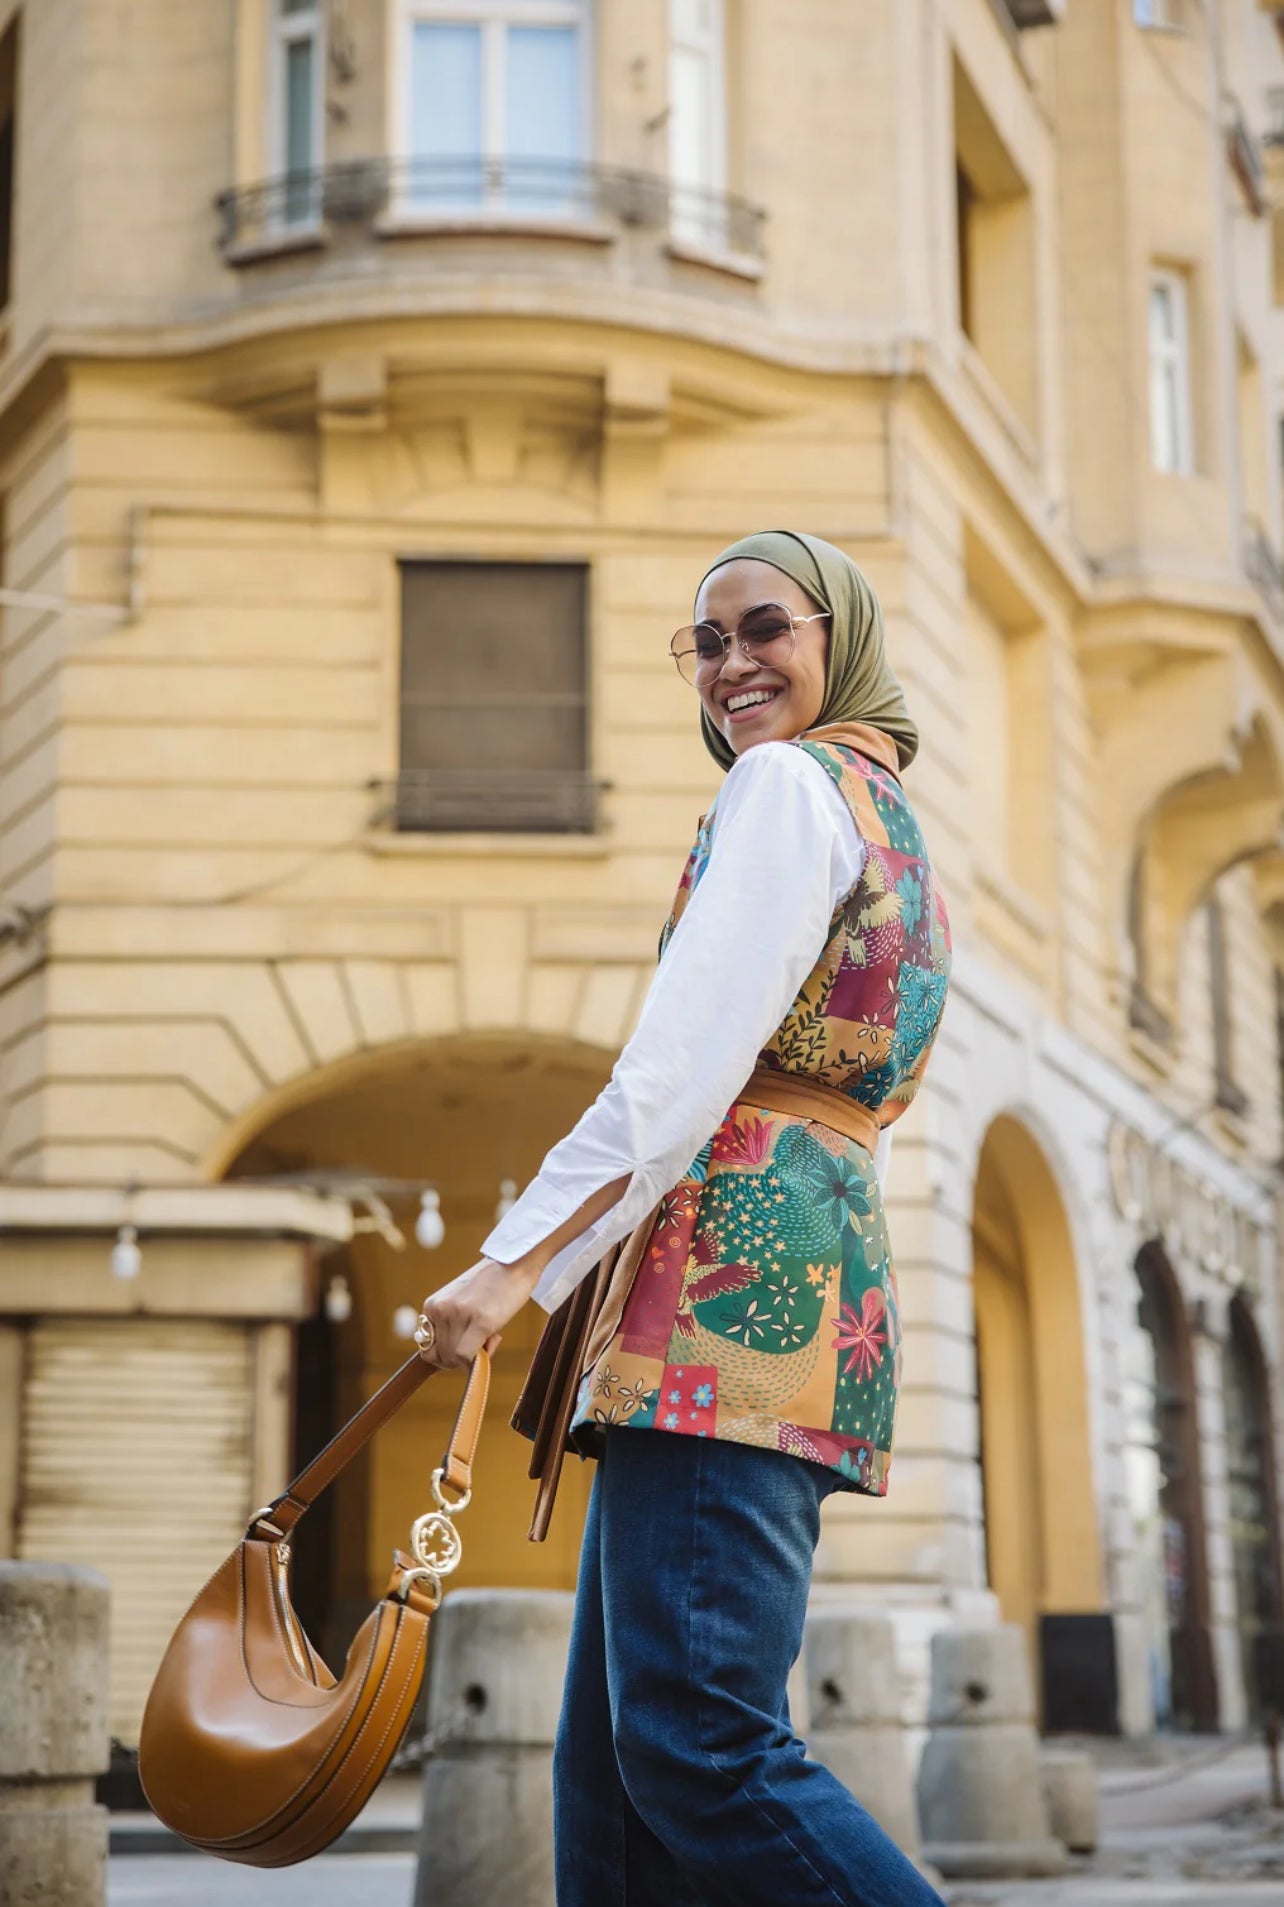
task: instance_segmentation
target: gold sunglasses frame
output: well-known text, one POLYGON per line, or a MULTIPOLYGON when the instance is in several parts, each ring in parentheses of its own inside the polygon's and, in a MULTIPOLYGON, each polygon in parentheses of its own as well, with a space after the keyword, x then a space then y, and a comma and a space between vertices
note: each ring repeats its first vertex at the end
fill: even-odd
MULTIPOLYGON (((750 653, 741 633, 747 619, 767 609, 777 609, 789 620, 792 643, 796 647, 797 629, 816 620, 827 620, 829 612, 824 611, 805 617, 796 616, 783 604, 768 598, 746 610, 739 619, 734 630, 728 634, 707 621, 681 626, 671 637, 669 651, 681 678, 689 686, 700 688, 701 680, 698 668, 690 677, 684 673, 682 665, 684 657, 697 655, 694 646, 679 651, 675 646, 682 637, 693 637, 698 629, 710 629, 719 636, 723 645, 723 653, 716 669, 702 679, 707 682, 716 681, 723 672, 734 642, 748 657, 750 653)), ((790 660, 795 649, 791 645, 790 660)))

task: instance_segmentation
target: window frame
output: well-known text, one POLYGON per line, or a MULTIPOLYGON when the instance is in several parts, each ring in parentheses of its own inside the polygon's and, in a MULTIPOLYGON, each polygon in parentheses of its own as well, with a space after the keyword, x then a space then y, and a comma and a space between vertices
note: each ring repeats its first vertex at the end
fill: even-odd
POLYGON ((714 14, 714 26, 708 35, 701 36, 702 44, 678 33, 675 16, 683 0, 668 0, 668 96, 669 100, 668 167, 670 182, 675 185, 685 185, 713 194, 726 193, 729 169, 729 133, 726 0, 707 0, 714 14), (713 77, 714 108, 712 149, 715 163, 711 177, 699 181, 681 179, 675 169, 674 138, 675 126, 673 72, 674 56, 683 45, 709 59, 713 77))
MULTIPOLYGON (((284 0, 271 0, 268 59, 265 142, 270 176, 286 181, 302 176, 312 181, 325 164, 326 63, 327 55, 325 0, 313 0, 311 5, 294 13, 286 13, 284 0), (288 48, 301 41, 310 41, 313 49, 311 153, 308 171, 305 175, 290 174, 288 165, 289 129, 285 87, 288 48)), ((294 231, 320 224, 320 194, 313 185, 306 194, 307 210, 303 217, 291 217, 289 187, 283 188, 279 205, 274 209, 273 224, 282 231, 294 231)))
POLYGON ((1147 280, 1146 323, 1151 467, 1156 474, 1188 479, 1195 471, 1189 275, 1178 267, 1152 267, 1147 280), (1174 454, 1172 464, 1160 460, 1159 417, 1156 399, 1158 377, 1165 368, 1173 375, 1174 406, 1173 425, 1174 454), (1154 320, 1155 294, 1164 290, 1171 300, 1174 333, 1170 339, 1158 339, 1154 320))
MULTIPOLYGON (((485 164, 501 164, 506 160, 507 84, 506 30, 511 26, 573 28, 577 35, 580 109, 577 130, 581 164, 590 164, 595 150, 592 29, 593 9, 587 0, 393 0, 393 18, 389 41, 389 97, 393 103, 390 147, 395 166, 408 167, 413 161, 413 65, 411 47, 415 27, 421 23, 481 27, 482 149, 477 157, 485 164)), ((508 199, 502 182, 497 186, 488 181, 481 204, 425 208, 416 204, 408 185, 398 181, 392 196, 394 216, 402 220, 440 222, 513 219, 538 224, 541 214, 524 213, 508 199)))
POLYGON ((1142 31, 1185 32, 1185 27, 1181 14, 1181 0, 1133 0, 1132 12, 1134 25, 1142 31))

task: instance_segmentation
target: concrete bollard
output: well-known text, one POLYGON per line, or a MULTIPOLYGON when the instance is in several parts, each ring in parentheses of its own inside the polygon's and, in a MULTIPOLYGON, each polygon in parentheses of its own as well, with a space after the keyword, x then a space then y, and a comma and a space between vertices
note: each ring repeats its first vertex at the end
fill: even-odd
POLYGON ((94 1802, 93 1781, 109 1764, 107 1705, 109 1589, 105 1579, 93 1571, 61 1564, 0 1561, 0 1900, 8 1907, 103 1907, 106 1879, 107 1813, 94 1802))
POLYGON ((807 1743, 812 1756, 832 1772, 908 1855, 915 1858, 919 1849, 919 1832, 901 1713, 893 1625, 888 1617, 868 1609, 823 1604, 813 1607, 807 1616, 804 1647, 811 1725, 807 1743))
POLYGON ((450 1593, 434 1620, 427 1714, 431 1753, 425 1768, 415 1907, 497 1907, 553 1907, 552 1756, 570 1638, 573 1596, 563 1592, 465 1589, 450 1593))
POLYGON ((1042 1785, 1052 1833, 1074 1853, 1095 1852, 1099 1839, 1097 1770, 1091 1755, 1081 1751, 1054 1749, 1043 1751, 1040 1762, 1042 1785))
POLYGON ((946 1875, 961 1878, 1053 1875, 1065 1867, 1065 1847, 1051 1835, 1042 1785, 1025 1639, 1018 1627, 1006 1625, 990 1629, 944 1631, 933 1637, 929 1737, 919 1770, 918 1793, 925 1856, 946 1875))

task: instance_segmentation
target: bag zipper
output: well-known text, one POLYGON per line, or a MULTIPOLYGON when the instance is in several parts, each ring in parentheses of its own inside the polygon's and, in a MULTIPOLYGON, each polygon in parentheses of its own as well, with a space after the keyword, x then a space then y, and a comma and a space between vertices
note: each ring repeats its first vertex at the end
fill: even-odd
POLYGON ((302 1646, 298 1622, 290 1602, 288 1586, 288 1570, 290 1558, 289 1541, 280 1540, 273 1546, 276 1569, 276 1590, 287 1642, 295 1667, 306 1680, 314 1681, 305 1651, 302 1646))

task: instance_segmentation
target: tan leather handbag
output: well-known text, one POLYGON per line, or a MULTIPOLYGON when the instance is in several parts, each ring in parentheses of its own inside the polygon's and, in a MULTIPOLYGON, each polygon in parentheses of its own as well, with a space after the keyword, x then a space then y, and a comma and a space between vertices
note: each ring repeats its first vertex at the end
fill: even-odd
POLYGON ((150 1693, 142 1724, 138 1767, 146 1796, 159 1819, 193 1845, 228 1860, 263 1867, 292 1865, 324 1849, 353 1821, 382 1777, 408 1722, 423 1680, 429 1620, 442 1598, 442 1578, 456 1567, 462 1550, 453 1519, 470 1501, 472 1467, 489 1384, 489 1357, 480 1351, 473 1363, 445 1457, 431 1480, 437 1508, 418 1518, 411 1535, 412 1556, 396 1551, 390 1585, 355 1637, 337 1682, 310 1643, 292 1609, 289 1591, 289 1537, 300 1518, 372 1436, 435 1370, 418 1356, 410 1358, 282 1494, 251 1520, 246 1536, 193 1601, 170 1643, 150 1693))

